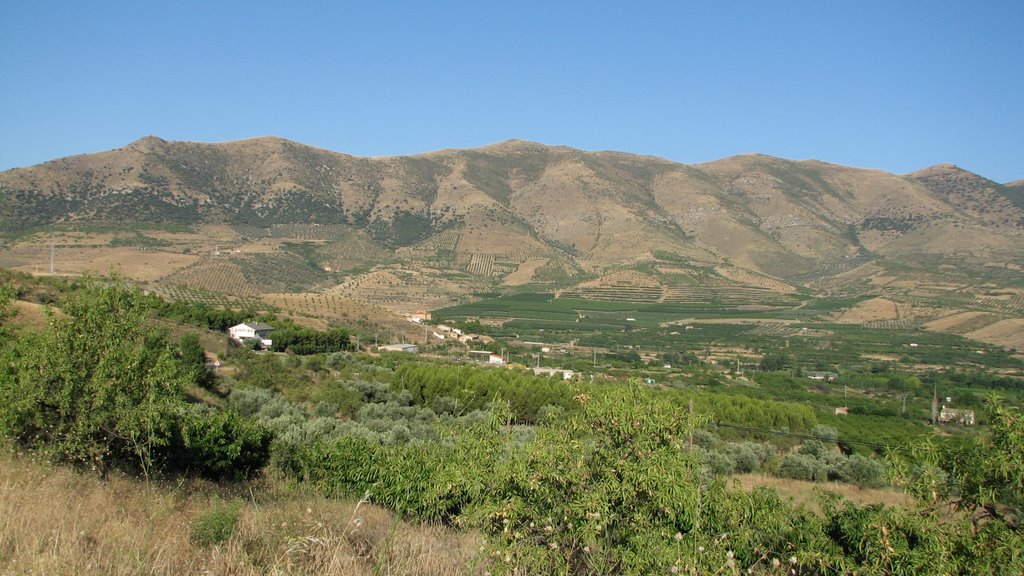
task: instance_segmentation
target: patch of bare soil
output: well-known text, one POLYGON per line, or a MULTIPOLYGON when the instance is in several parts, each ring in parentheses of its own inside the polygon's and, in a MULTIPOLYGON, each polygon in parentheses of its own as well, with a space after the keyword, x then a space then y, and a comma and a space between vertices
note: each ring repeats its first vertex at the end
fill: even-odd
POLYGON ((843 312, 837 321, 844 323, 859 324, 870 321, 877 320, 899 319, 899 310, 897 304, 893 301, 881 298, 874 298, 859 303, 855 306, 843 312))
POLYGON ((550 260, 545 257, 540 259, 530 259, 524 262, 513 272, 507 275, 504 280, 504 285, 517 286, 528 283, 532 280, 536 270, 545 265, 550 260))
POLYGON ((970 312, 962 312, 943 317, 923 324, 923 327, 929 330, 944 332, 957 332, 957 327, 967 324, 980 317, 987 315, 985 312, 969 311, 970 312))
POLYGON ((44 312, 44 305, 17 300, 12 303, 15 314, 13 322, 27 327, 34 330, 41 330, 45 328, 46 324, 46 316, 44 312))
POLYGON ((967 333, 967 337, 984 342, 1006 347, 1014 349, 1018 351, 1024 350, 1024 319, 1017 318, 1000 321, 977 330, 967 333))
POLYGON ((736 482, 745 490, 751 490, 757 487, 767 487, 775 489, 781 497, 799 505, 805 505, 814 510, 818 510, 817 501, 818 494, 824 492, 836 493, 845 498, 861 504, 881 504, 887 506, 911 506, 914 501, 910 495, 890 488, 872 489, 836 482, 812 482, 781 478, 760 474, 742 474, 734 477, 736 482))

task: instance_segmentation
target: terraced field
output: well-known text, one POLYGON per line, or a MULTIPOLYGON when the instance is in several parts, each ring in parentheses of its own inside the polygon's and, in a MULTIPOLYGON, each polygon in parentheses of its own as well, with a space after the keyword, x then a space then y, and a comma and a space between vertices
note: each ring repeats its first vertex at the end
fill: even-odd
POLYGON ((150 286, 153 292, 169 300, 202 304, 212 307, 243 309, 253 309, 258 310, 267 307, 259 297, 252 295, 243 295, 212 291, 189 286, 161 283, 150 286))
POLYGON ((245 297, 256 297, 259 293, 258 287, 249 281, 238 262, 228 257, 206 257, 186 267, 158 280, 157 285, 167 287, 175 287, 182 290, 193 289, 203 293, 219 293, 245 297))

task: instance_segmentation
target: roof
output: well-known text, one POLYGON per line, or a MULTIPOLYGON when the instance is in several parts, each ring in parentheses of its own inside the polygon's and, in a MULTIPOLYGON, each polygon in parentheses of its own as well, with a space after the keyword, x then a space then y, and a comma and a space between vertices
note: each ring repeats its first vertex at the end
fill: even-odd
POLYGON ((258 322, 245 322, 233 327, 243 326, 247 326, 251 328, 255 331, 273 330, 275 328, 269 324, 258 322))

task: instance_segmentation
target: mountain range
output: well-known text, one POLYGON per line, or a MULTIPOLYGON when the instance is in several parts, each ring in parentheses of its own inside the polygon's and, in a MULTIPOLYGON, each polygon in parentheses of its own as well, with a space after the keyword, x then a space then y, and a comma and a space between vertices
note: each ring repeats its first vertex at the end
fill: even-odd
MULTIPOLYGON (((655 157, 613 152, 593 152, 516 140, 475 149, 437 151, 420 155, 373 158, 350 156, 270 136, 224 143, 175 142, 149 136, 112 151, 68 157, 0 173, 0 232, 6 238, 0 263, 9 267, 28 266, 18 246, 49 233, 102 224, 115 226, 111 242, 123 230, 169 225, 187 226, 193 236, 164 235, 156 246, 182 256, 152 278, 188 284, 184 271, 211 266, 210 253, 233 247, 250 258, 277 251, 308 267, 308 278, 293 286, 274 277, 273 267, 264 267, 263 281, 237 261, 248 288, 255 293, 336 290, 380 294, 380 286, 393 286, 380 302, 409 308, 461 301, 474 293, 532 288, 574 290, 602 283, 643 285, 744 285, 774 291, 870 292, 893 286, 882 279, 915 274, 916 282, 1017 286, 1024 276, 1024 181, 1000 184, 952 165, 936 165, 904 176, 812 160, 796 161, 755 154, 737 156, 702 164, 682 164, 655 157), (424 288, 419 300, 401 290, 417 284, 424 288)), ((280 274, 297 276, 281 263, 280 274)))

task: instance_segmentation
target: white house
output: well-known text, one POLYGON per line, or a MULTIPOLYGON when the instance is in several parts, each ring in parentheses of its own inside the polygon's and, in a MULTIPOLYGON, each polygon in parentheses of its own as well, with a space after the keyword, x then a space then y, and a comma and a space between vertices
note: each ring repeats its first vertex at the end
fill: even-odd
POLYGON ((958 423, 967 426, 972 426, 976 424, 975 414, 973 410, 959 409, 949 408, 943 404, 937 420, 942 423, 958 423))
POLYGON ((553 375, 559 375, 562 380, 568 381, 574 378, 574 370, 556 368, 538 367, 531 367, 531 371, 536 375, 549 377, 553 375))
POLYGON ((393 344, 381 346, 378 347, 378 351, 388 351, 410 353, 415 354, 419 352, 419 346, 414 344, 401 343, 399 344, 393 344))
POLYGON ((247 340, 254 339, 259 339, 262 347, 267 348, 272 346, 272 340, 267 338, 274 329, 273 327, 267 324, 258 322, 247 322, 228 328, 230 338, 240 343, 247 340))
POLYGON ((467 353, 471 359, 480 362, 482 362, 494 365, 503 365, 506 363, 505 359, 501 356, 485 350, 475 351, 472 350, 467 353))

